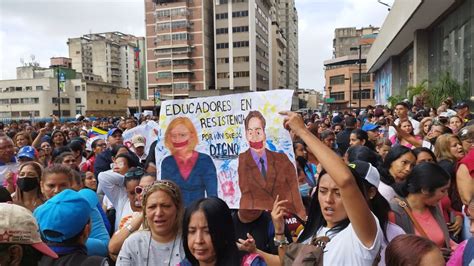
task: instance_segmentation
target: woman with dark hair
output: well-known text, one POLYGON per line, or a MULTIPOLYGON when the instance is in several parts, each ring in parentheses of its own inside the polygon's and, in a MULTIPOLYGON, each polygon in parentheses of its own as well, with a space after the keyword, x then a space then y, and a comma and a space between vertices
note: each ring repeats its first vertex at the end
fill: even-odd
POLYGON ((394 189, 397 185, 404 181, 405 179, 410 173, 416 161, 416 158, 411 149, 401 145, 396 145, 388 152, 386 156, 382 165, 378 168, 381 178, 381 182, 379 186, 379 191, 389 202, 397 195, 394 189))
POLYGON ((396 198, 390 203, 394 214, 393 220, 409 234, 414 234, 428 238, 434 242, 440 248, 450 248, 451 246, 448 228, 442 214, 439 205, 440 200, 447 195, 450 184, 450 177, 441 167, 435 164, 425 162, 415 166, 404 182, 399 188, 398 192, 402 199, 396 198))
POLYGON ((349 148, 346 153, 345 159, 346 163, 352 162, 357 160, 364 161, 369 163, 373 166, 377 168, 380 165, 382 165, 383 161, 381 157, 376 152, 365 146, 356 145, 349 148))
POLYGON ((386 265, 395 266, 423 265, 436 266, 441 266, 446 265, 442 254, 435 244, 428 239, 419 236, 407 234, 398 236, 392 240, 386 248, 385 259, 386 265))
POLYGON ((374 144, 370 141, 369 141, 367 132, 360 129, 355 129, 351 132, 350 137, 350 147, 358 145, 365 146, 373 150, 375 150, 375 148, 374 144))
POLYGON ((419 147, 412 150, 416 158, 416 164, 418 164, 424 162, 430 162, 434 163, 437 161, 436 158, 435 154, 429 149, 425 147, 419 147))
POLYGON ((53 149, 54 149, 68 145, 67 144, 67 138, 66 136, 63 132, 59 130, 56 130, 52 132, 51 137, 51 141, 50 143, 53 149))
POLYGON ((34 162, 26 162, 20 166, 18 173, 18 178, 16 182, 17 183, 16 190, 13 195, 13 203, 23 206, 33 212, 38 206, 42 204, 46 200, 41 192, 40 183, 43 170, 42 166, 38 163, 34 162))
MULTIPOLYGON (((402 121, 398 126, 399 129, 412 136, 415 137, 416 140, 421 141, 423 137, 417 136, 415 136, 413 126, 410 120, 405 120, 407 121, 402 121)), ((414 146, 413 144, 408 141, 404 138, 400 137, 396 134, 389 138, 393 145, 398 145, 396 144, 402 145, 409 148, 413 148, 414 146)))
MULTIPOLYGON (((287 116, 284 121, 285 128, 291 128, 308 146, 313 152, 324 168, 317 183, 317 191, 313 196, 306 226, 298 239, 299 243, 308 244, 318 237, 325 237, 331 239, 324 248, 323 265, 372 265, 379 252, 382 244, 383 234, 377 219, 371 211, 366 199, 361 178, 354 178, 358 173, 343 163, 337 154, 332 151, 318 139, 313 136, 305 127, 301 117, 292 112, 281 112, 280 114, 287 116)), ((279 250, 280 260, 283 261, 288 243, 283 233, 284 225, 284 216, 287 211, 286 200, 279 201, 279 197, 276 198, 272 212, 272 216, 275 227, 275 240, 280 246, 279 250)))
MULTIPOLYGON (((235 233, 230 209, 224 201, 218 198, 212 197, 208 198, 203 198, 193 202, 186 209, 184 216, 182 230, 182 237, 186 260, 179 265, 224 265, 228 266, 249 265, 251 264, 242 264, 248 257, 241 258, 235 240, 235 233)), ((263 260, 257 259, 260 265, 266 265, 263 260)))
POLYGON ((74 140, 67 145, 71 150, 75 158, 75 162, 78 169, 80 169, 81 164, 85 163, 86 162, 86 158, 83 155, 83 147, 80 141, 74 140))
POLYGON ((297 169, 299 185, 299 191, 302 196, 309 196, 312 190, 316 185, 316 180, 318 176, 318 169, 316 165, 308 162, 308 154, 305 143, 301 141, 297 141, 293 143, 293 146, 297 164, 297 169))
POLYGON ((52 156, 53 150, 50 143, 47 141, 43 141, 40 145, 40 149, 44 151, 44 156, 45 154, 44 160, 43 158, 42 163, 43 167, 47 167, 50 163, 52 159, 52 156))
POLYGON ((91 145, 92 151, 87 158, 86 162, 81 165, 80 168, 82 172, 92 171, 93 173, 96 155, 102 152, 106 149, 107 145, 104 139, 95 139, 92 143, 91 145))

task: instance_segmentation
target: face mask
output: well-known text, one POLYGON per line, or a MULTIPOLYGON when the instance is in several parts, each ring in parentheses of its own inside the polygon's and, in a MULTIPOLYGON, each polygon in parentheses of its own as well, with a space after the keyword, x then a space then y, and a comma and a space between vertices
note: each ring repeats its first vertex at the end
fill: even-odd
POLYGON ((39 187, 38 177, 30 177, 26 178, 21 178, 17 179, 17 185, 22 191, 27 192, 31 191, 38 187, 39 187))
POLYGON ((176 148, 180 148, 185 146, 188 145, 189 141, 187 140, 182 142, 177 143, 173 143, 173 147, 176 148))
POLYGON ((300 195, 305 196, 309 196, 309 195, 311 188, 307 183, 304 184, 299 186, 299 189, 300 195))
POLYGON ((249 142, 250 147, 254 149, 262 149, 263 147, 263 141, 258 141, 260 142, 249 142))

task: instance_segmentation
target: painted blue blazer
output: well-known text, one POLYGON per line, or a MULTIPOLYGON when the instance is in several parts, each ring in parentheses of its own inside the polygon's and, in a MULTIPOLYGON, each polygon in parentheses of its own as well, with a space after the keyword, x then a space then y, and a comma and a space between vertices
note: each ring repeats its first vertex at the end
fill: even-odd
POLYGON ((186 207, 194 201, 205 197, 218 196, 217 187, 217 179, 216 168, 210 156, 206 154, 198 152, 198 159, 187 180, 182 177, 176 161, 172 155, 168 156, 162 161, 161 168, 161 179, 166 180, 170 180, 176 183, 180 187, 183 197, 184 203, 186 207))

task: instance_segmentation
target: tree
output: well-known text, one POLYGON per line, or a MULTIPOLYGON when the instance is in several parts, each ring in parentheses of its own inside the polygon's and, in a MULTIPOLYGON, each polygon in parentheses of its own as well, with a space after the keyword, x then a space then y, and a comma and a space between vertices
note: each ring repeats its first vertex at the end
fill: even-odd
POLYGON ((456 80, 452 78, 449 72, 446 72, 442 75, 441 75, 435 85, 430 87, 430 89, 426 91, 428 101, 431 106, 436 108, 440 105, 443 100, 445 100, 449 97, 453 97, 454 102, 463 101, 469 98, 469 89, 467 81, 461 84, 456 80))

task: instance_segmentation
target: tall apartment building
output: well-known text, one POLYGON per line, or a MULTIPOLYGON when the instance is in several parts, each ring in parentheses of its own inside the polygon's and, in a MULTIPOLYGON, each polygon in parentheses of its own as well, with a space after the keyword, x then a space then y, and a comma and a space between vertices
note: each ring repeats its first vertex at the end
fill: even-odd
POLYGON ((366 64, 366 60, 367 54, 379 31, 377 27, 370 26, 359 29, 354 27, 348 28, 339 28, 335 30, 335 36, 333 40, 333 58, 328 60, 324 61, 326 83, 325 88, 326 102, 329 106, 329 109, 333 111, 343 111, 358 108, 360 103, 361 108, 375 104, 374 97, 374 80, 372 75, 367 71, 366 64), (361 74, 359 80, 359 51, 361 56, 361 74))
POLYGON ((272 50, 272 20, 270 16, 270 10, 273 3, 269 0, 215 0, 214 17, 215 43, 216 87, 219 90, 252 91, 271 90, 272 72, 272 62, 271 58, 272 50))
POLYGON ((274 0, 277 7, 279 26, 280 26, 280 30, 287 43, 284 51, 285 65, 286 69, 284 73, 286 76, 285 82, 286 80, 285 88, 292 89, 298 89, 299 62, 298 55, 298 16, 295 4, 295 0, 274 0))
POLYGON ((124 34, 120 32, 108 32, 104 33, 96 33, 83 35, 82 37, 68 39, 69 52, 69 56, 72 60, 72 68, 81 73, 101 76, 104 82, 111 83, 120 87, 127 88, 130 90, 132 98, 137 97, 139 87, 145 87, 145 85, 140 86, 139 81, 139 75, 136 62, 135 53, 136 47, 143 51, 145 47, 139 47, 139 38, 132 35, 124 34))
POLYGON ((149 92, 152 96, 155 91, 160 99, 168 99, 188 97, 190 92, 215 89, 214 78, 213 27, 213 4, 211 0, 145 0, 146 41, 147 49, 147 75, 149 92))

